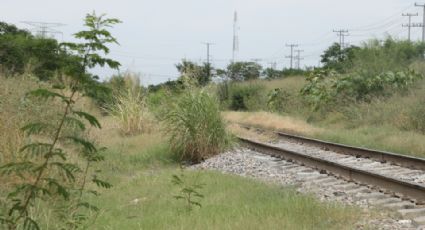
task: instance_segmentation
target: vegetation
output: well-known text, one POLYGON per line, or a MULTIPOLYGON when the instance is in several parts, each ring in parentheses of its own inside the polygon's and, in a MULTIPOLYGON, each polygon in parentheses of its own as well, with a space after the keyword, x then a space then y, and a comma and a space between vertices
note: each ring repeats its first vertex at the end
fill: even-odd
POLYGON ((230 136, 226 133, 225 124, 221 116, 218 104, 215 98, 203 90, 199 91, 188 92, 182 95, 177 101, 169 110, 165 116, 164 120, 166 124, 166 130, 170 137, 170 144, 173 151, 178 154, 180 159, 192 162, 199 162, 209 157, 217 154, 230 145, 230 136))
POLYGON ((25 125, 20 129, 28 136, 29 141, 22 146, 19 151, 22 155, 22 159, 14 160, 0 166, 0 171, 3 176, 20 178, 13 183, 7 197, 6 202, 2 208, 8 210, 0 214, 0 224, 9 229, 40 229, 40 220, 36 218, 38 213, 37 207, 48 207, 62 210, 57 214, 62 223, 61 228, 76 228, 85 224, 88 217, 80 209, 85 208, 91 211, 97 211, 96 207, 86 202, 82 199, 85 192, 97 193, 86 189, 88 180, 101 187, 108 188, 112 186, 108 183, 99 179, 95 173, 89 178, 89 169, 93 163, 103 160, 102 148, 96 147, 94 143, 77 132, 66 132, 66 129, 84 132, 86 128, 86 123, 93 127, 100 128, 100 124, 95 117, 84 111, 78 109, 75 105, 77 95, 91 91, 94 86, 92 76, 85 71, 89 68, 107 63, 111 68, 117 68, 120 63, 101 57, 97 51, 109 52, 106 44, 116 41, 104 28, 120 22, 115 19, 104 19, 103 16, 98 17, 94 13, 86 15, 85 24, 89 30, 76 33, 76 38, 84 39, 85 43, 76 44, 72 43, 64 44, 72 51, 76 51, 73 62, 67 63, 60 69, 63 73, 62 77, 58 79, 51 89, 41 88, 31 91, 27 95, 28 99, 34 98, 44 100, 53 100, 48 107, 59 106, 62 111, 47 122, 36 120, 25 125), (71 151, 76 151, 84 161, 82 166, 70 159, 71 151), (60 207, 52 207, 46 200, 57 200, 61 198, 64 202, 60 202, 60 207))
POLYGON ((104 56, 109 52, 108 44, 118 43, 106 28, 120 22, 92 14, 87 15, 85 22, 86 30, 74 34, 82 43, 59 43, 53 39, 40 38, 6 23, 0 23, 0 180, 3 186, 0 190, 0 228, 19 229, 75 229, 79 228, 102 229, 112 228, 133 229, 193 229, 256 229, 260 228, 317 229, 350 229, 361 214, 357 209, 345 207, 332 203, 322 203, 309 196, 297 194, 293 188, 281 188, 243 178, 205 171, 182 170, 182 163, 197 163, 232 146, 232 137, 228 131, 243 135, 251 135, 225 121, 242 123, 300 134, 343 143, 381 149, 425 157, 425 106, 425 65, 422 59, 425 44, 388 39, 383 42, 372 40, 360 46, 343 48, 334 43, 322 56, 323 68, 301 70, 264 68, 255 62, 232 62, 224 69, 214 69, 208 64, 199 64, 184 60, 176 65, 181 78, 154 86, 142 87, 138 75, 130 72, 114 76, 104 83, 88 71, 95 66, 118 68, 119 63, 104 56), (97 186, 110 189, 102 190, 103 196, 98 196, 97 186), (217 85, 212 77, 219 78, 217 85))

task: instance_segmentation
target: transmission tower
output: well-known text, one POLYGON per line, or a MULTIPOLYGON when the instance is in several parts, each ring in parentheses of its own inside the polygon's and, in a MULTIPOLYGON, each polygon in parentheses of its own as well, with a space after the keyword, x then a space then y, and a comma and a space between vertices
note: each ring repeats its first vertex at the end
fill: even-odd
POLYGON ((234 13, 233 31, 233 38, 232 55, 232 63, 234 63, 237 57, 237 54, 239 50, 239 43, 238 32, 239 28, 238 23, 238 18, 236 10, 234 13))
POLYGON ((422 7, 423 9, 423 20, 422 24, 414 24, 417 25, 413 27, 422 27, 422 42, 425 42, 425 4, 421 4, 415 3, 415 6, 418 7, 422 7))
POLYGON ((408 24, 403 24, 402 27, 407 27, 408 29, 408 41, 411 41, 411 26, 412 28, 411 18, 415 16, 418 16, 418 13, 414 14, 412 13, 408 13, 404 14, 403 12, 402 16, 407 17, 408 17, 408 24))
POLYGON ((22 21, 20 22, 31 26, 35 28, 31 31, 35 31, 37 35, 43 38, 47 38, 49 34, 52 36, 54 36, 54 34, 63 34, 62 32, 54 28, 58 27, 65 26, 65 24, 59 23, 38 22, 33 21, 22 21))
POLYGON ((301 64, 300 66, 301 59, 302 60, 305 58, 301 57, 300 53, 305 51, 303 50, 298 49, 294 51, 298 54, 295 56, 295 57, 297 61, 296 62, 297 69, 300 69, 301 64))
POLYGON ((339 30, 333 30, 333 32, 337 33, 337 36, 339 36, 339 41, 340 47, 342 50, 345 46, 345 37, 350 35, 347 33, 350 31, 341 29, 339 30))
POLYGON ((295 46, 296 47, 298 47, 298 44, 286 44, 286 47, 290 47, 291 51, 290 55, 285 57, 290 59, 290 69, 293 69, 293 64, 294 54, 293 54, 295 46))

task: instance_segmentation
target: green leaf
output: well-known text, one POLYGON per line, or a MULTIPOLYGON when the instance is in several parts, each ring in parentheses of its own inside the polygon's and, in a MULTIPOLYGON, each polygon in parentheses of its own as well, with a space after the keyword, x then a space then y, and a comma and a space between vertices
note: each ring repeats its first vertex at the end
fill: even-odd
POLYGON ((183 182, 180 178, 179 176, 174 174, 173 176, 172 174, 172 183, 176 185, 180 185, 184 183, 183 182))
POLYGON ((97 178, 95 175, 93 179, 92 178, 92 182, 93 182, 99 187, 107 188, 111 188, 112 186, 112 184, 108 183, 108 182, 97 179, 97 178))
POLYGON ((97 150, 95 146, 90 142, 84 139, 78 137, 72 136, 64 136, 63 139, 72 141, 73 142, 81 146, 87 151, 91 153, 96 152, 97 150))
POLYGON ((101 126, 98 120, 93 116, 85 112, 81 111, 74 111, 73 113, 80 117, 85 119, 93 126, 99 128, 101 128, 101 126))
POLYGON ((65 174, 65 175, 69 181, 75 181, 75 177, 74 174, 82 171, 81 170, 78 166, 79 165, 68 163, 57 162, 53 162, 49 164, 55 166, 62 170, 65 174))
POLYGON ((46 89, 36 89, 38 90, 29 91, 31 92, 27 93, 27 96, 31 96, 43 99, 58 98, 62 99, 64 101, 68 101, 68 98, 58 93, 50 91, 46 89))
POLYGON ((18 162, 16 163, 14 162, 6 164, 0 167, 0 174, 2 175, 6 175, 15 174, 19 176, 24 172, 32 172, 34 169, 35 165, 34 163, 29 161, 24 161, 26 162, 18 162))
POLYGON ((31 123, 24 126, 20 129, 28 135, 39 134, 43 132, 44 131, 48 130, 51 126, 50 124, 39 122, 35 122, 37 123, 31 123))
POLYGON ((62 185, 55 179, 51 178, 42 178, 42 180, 46 181, 48 186, 56 190, 57 194, 58 194, 64 198, 66 200, 68 200, 70 196, 70 194, 66 188, 62 185))
POLYGON ((74 128, 74 127, 78 128, 82 131, 86 130, 85 129, 85 126, 83 122, 78 119, 77 119, 73 117, 67 116, 64 120, 65 124, 69 125, 69 126, 74 128))
POLYGON ((52 146, 52 145, 48 143, 43 143, 37 142, 35 143, 27 144, 20 149, 20 152, 27 152, 32 154, 36 156, 39 156, 45 154, 49 151, 52 146))
POLYGON ((92 205, 87 202, 81 202, 76 206, 81 207, 83 207, 88 209, 92 211, 98 212, 99 210, 96 206, 92 205))

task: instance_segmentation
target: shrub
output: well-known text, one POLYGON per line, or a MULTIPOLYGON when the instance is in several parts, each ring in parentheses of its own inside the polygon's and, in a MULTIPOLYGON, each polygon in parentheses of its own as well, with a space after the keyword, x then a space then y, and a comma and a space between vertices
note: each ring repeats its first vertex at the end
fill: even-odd
POLYGON ((230 85, 229 90, 229 97, 230 101, 229 104, 229 108, 233 110, 256 110, 265 109, 266 101, 266 97, 262 92, 265 88, 263 85, 254 83, 242 84, 236 84, 238 83, 230 85))
POLYGON ((281 88, 277 88, 275 89, 274 89, 268 93, 268 98, 267 105, 269 110, 275 112, 283 112, 288 110, 288 105, 291 99, 291 95, 289 93, 285 91, 281 88))
POLYGON ((423 77, 410 69, 405 71, 393 72, 389 71, 373 76, 366 76, 354 73, 350 74, 341 75, 331 71, 318 71, 310 75, 307 79, 308 82, 301 91, 301 93, 304 97, 313 107, 316 110, 332 103, 340 105, 346 105, 355 102, 365 101, 368 102, 374 98, 388 96, 397 91, 406 91, 412 84, 423 77))
POLYGON ((213 97, 204 91, 191 91, 183 94, 172 106, 165 116, 166 131, 170 134, 170 142, 172 150, 178 154, 181 160, 192 162, 199 162, 213 155, 217 154, 226 148, 230 143, 230 137, 226 131, 225 127, 225 123, 220 113, 218 101, 213 97))

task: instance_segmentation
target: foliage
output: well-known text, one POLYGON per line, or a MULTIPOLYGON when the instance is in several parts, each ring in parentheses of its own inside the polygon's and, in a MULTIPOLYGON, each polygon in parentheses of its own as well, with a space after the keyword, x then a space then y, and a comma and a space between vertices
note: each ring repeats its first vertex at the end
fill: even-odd
POLYGON ((29 73, 33 73, 40 79, 45 80, 50 79, 55 75, 56 71, 68 58, 66 54, 60 50, 58 42, 54 39, 35 37, 26 31, 18 29, 15 26, 4 23, 0 23, 0 71, 7 76, 12 76, 18 74, 29 73))
POLYGON ((196 64, 196 63, 183 59, 182 62, 177 64, 176 67, 177 69, 180 73, 180 79, 185 83, 191 85, 200 86, 204 86, 208 84, 211 80, 211 73, 212 69, 210 64, 206 63, 202 66, 196 64))
POLYGON ((264 69, 262 73, 265 77, 265 79, 266 79, 270 80, 279 78, 283 77, 282 71, 277 70, 273 68, 268 68, 264 69))
POLYGON ((345 47, 341 47, 339 43, 335 43, 326 50, 324 52, 321 56, 321 61, 324 65, 323 67, 327 69, 331 69, 335 70, 339 72, 343 72, 350 68, 351 67, 354 56, 355 51, 359 49, 358 47, 354 46, 345 47))
MULTIPOLYGON (((101 57, 98 51, 108 52, 106 44, 116 41, 104 28, 120 22, 115 19, 106 19, 93 13, 86 16, 85 24, 90 30, 77 33, 75 37, 84 39, 86 43, 76 44, 67 42, 66 46, 73 52, 74 62, 68 63, 63 69, 64 74, 50 89, 42 88, 29 92, 27 97, 45 101, 53 101, 52 106, 61 106, 63 111, 54 119, 48 122, 42 122, 38 121, 27 124, 22 129, 30 139, 29 143, 23 146, 20 151, 27 156, 23 159, 0 166, 1 175, 18 176, 21 180, 14 185, 14 189, 7 196, 10 205, 8 212, 0 215, 0 224, 9 229, 40 229, 38 220, 33 218, 38 210, 33 208, 38 202, 57 199, 62 199, 65 203, 67 215, 60 216, 67 228, 74 229, 82 225, 87 218, 81 211, 82 207, 95 212, 97 208, 82 200, 83 193, 87 191, 86 186, 89 169, 93 163, 103 160, 101 153, 104 148, 99 148, 91 141, 79 135, 70 135, 63 130, 67 127, 74 127, 82 132, 86 130, 87 124, 96 128, 101 128, 100 124, 95 117, 75 107, 75 101, 79 93, 87 94, 93 89, 95 80, 87 73, 87 68, 106 64, 115 69, 120 64, 112 60, 101 57), (72 150, 77 150, 85 161, 85 166, 81 167, 77 164, 70 161, 70 154, 72 150)), ((101 180, 94 174, 91 181, 99 187, 107 188, 111 187, 110 183, 101 180)))
POLYGON ((352 60, 352 70, 348 69, 347 72, 354 72, 365 77, 371 77, 390 71, 396 72, 405 71, 408 66, 417 60, 421 60, 425 51, 425 44, 420 42, 398 41, 388 37, 385 41, 371 40, 365 43, 353 52, 354 57, 352 60))
POLYGON ((260 75, 262 69, 261 65, 258 64, 254 62, 236 62, 229 64, 227 67, 227 75, 231 80, 236 81, 245 81, 250 80, 257 79, 261 76, 260 75))
POLYGON ((233 110, 254 110, 262 107, 263 101, 263 97, 262 92, 264 88, 263 85, 254 83, 244 85, 240 84, 231 84, 229 87, 229 97, 230 101, 229 104, 229 108, 233 110))
POLYGON ((340 75, 332 71, 318 70, 307 77, 307 84, 302 88, 301 93, 305 98, 313 107, 316 110, 330 103, 338 103, 341 105, 355 101, 370 101, 371 98, 381 96, 390 95, 395 90, 405 90, 416 81, 423 77, 413 71, 387 72, 371 77, 367 77, 354 73, 352 74, 340 75))
POLYGON ((285 107, 288 105, 290 98, 291 100, 291 95, 287 92, 281 88, 276 88, 269 92, 268 97, 267 105, 269 110, 275 112, 283 112, 289 110, 285 107))
POLYGON ((185 160, 191 162, 199 162, 220 152, 230 144, 230 138, 226 131, 224 122, 221 116, 218 103, 216 99, 204 91, 188 91, 181 96, 172 106, 166 114, 164 119, 167 131, 170 136, 170 143, 172 150, 178 154, 181 160, 185 160))
POLYGON ((149 126, 151 122, 150 115, 148 109, 146 100, 146 96, 147 92, 142 89, 139 82, 140 81, 127 79, 125 84, 124 89, 117 90, 114 94, 113 100, 106 108, 109 113, 119 122, 121 132, 126 135, 132 135, 139 134, 145 132, 149 132, 150 128, 149 126))
POLYGON ((184 200, 186 203, 186 210, 188 211, 192 211, 194 206, 202 207, 201 202, 200 204, 200 199, 204 198, 204 195, 203 195, 198 191, 203 188, 204 184, 198 182, 198 178, 194 178, 196 179, 194 181, 190 181, 182 172, 180 176, 179 176, 175 174, 172 176, 172 183, 180 188, 179 193, 179 195, 175 195, 174 198, 178 200, 184 200))

